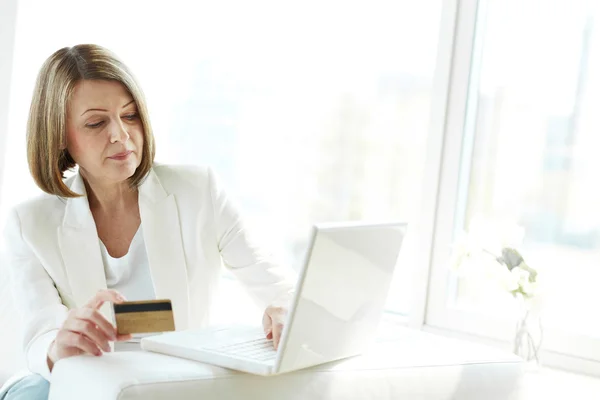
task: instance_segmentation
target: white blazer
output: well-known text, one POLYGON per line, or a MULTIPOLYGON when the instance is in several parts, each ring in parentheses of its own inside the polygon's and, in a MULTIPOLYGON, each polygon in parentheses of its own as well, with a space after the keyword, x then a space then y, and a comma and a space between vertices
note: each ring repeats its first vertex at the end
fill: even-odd
MULTIPOLYGON (((217 288, 222 264, 231 269, 260 306, 289 300, 293 287, 294 278, 290 270, 273 265, 253 242, 245 229, 237 211, 221 188, 210 168, 155 165, 139 189, 139 202, 142 229, 153 283, 157 298, 172 299, 176 330, 205 326, 208 321, 210 305, 217 288)), ((24 322, 23 341, 28 369, 50 379, 46 358, 48 348, 65 318, 69 309, 82 306, 101 289, 106 289, 106 281, 97 231, 86 197, 65 200, 52 195, 44 195, 17 206, 9 215, 5 233, 7 259, 16 303, 24 322)), ((65 182, 73 192, 86 194, 82 178, 77 174, 65 182)), ((106 303, 100 311, 110 320, 114 321, 110 305, 106 303)))

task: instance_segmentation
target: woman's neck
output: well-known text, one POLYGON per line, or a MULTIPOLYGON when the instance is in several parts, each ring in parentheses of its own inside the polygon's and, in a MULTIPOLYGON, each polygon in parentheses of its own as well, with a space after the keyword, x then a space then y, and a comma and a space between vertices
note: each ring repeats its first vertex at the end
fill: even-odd
POLYGON ((138 193, 137 189, 132 189, 127 181, 115 183, 108 183, 94 182, 83 178, 88 197, 89 207, 92 212, 100 212, 104 214, 113 214, 129 210, 133 207, 137 207, 138 201, 138 193))

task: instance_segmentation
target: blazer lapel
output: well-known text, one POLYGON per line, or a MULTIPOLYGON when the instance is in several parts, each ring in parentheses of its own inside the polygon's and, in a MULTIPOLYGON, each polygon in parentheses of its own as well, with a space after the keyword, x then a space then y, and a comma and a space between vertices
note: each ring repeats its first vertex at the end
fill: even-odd
MULTIPOLYGON (((83 197, 68 199, 66 202, 65 213, 62 226, 58 227, 58 241, 73 297, 77 306, 82 306, 96 294, 98 290, 106 289, 106 279, 100 250, 100 246, 96 228, 89 206, 85 188, 81 176, 77 173, 72 182, 70 188, 74 192, 85 195, 83 197)), ((112 309, 109 304, 105 304, 100 310, 109 320, 113 320, 112 309)))
POLYGON ((170 299, 172 303, 176 328, 180 330, 187 328, 189 312, 188 279, 178 211, 174 196, 166 193, 155 173, 152 169, 139 190, 139 202, 143 233, 153 283, 157 299, 170 299))

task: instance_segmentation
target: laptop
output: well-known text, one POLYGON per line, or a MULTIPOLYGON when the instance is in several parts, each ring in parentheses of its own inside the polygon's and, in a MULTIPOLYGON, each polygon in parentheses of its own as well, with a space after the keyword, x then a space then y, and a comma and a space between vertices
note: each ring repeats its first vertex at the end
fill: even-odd
POLYGON ((361 353, 374 335, 381 317, 392 277, 406 229, 406 224, 397 223, 368 224, 364 223, 322 224, 314 226, 311 243, 297 285, 277 351, 273 347, 272 340, 267 340, 261 326, 229 326, 173 332, 142 338, 141 349, 189 359, 258 375, 274 375, 293 371, 357 355, 361 353))

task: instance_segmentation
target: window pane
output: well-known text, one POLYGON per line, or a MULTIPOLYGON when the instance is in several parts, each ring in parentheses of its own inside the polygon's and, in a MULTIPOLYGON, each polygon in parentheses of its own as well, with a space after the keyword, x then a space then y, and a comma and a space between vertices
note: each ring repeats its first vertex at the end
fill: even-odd
MULTIPOLYGON (((597 173, 600 169, 600 158, 596 155, 600 144, 600 121, 597 108, 600 103, 600 35, 597 10, 587 8, 589 1, 553 1, 551 6, 546 2, 531 0, 490 0, 487 15, 473 141, 470 176, 462 176, 464 187, 468 192, 464 228, 469 228, 475 222, 490 236, 498 239, 487 244, 494 253, 502 240, 510 242, 508 230, 522 227, 524 235, 520 248, 528 265, 538 270, 547 325, 565 327, 590 335, 600 335, 600 327, 598 318, 587 318, 595 312, 591 305, 600 303, 600 293, 596 289, 600 274, 600 192, 597 188, 597 173)), ((505 307, 510 299, 507 293, 494 295, 463 280, 458 286, 458 302, 465 307, 505 307)))
MULTIPOLYGON (((35 76, 44 58, 59 47, 85 42, 99 43, 118 53, 137 75, 148 98, 157 144, 157 161, 165 163, 211 164, 240 203, 250 224, 283 261, 298 269, 303 264, 311 223, 360 219, 411 221, 419 201, 421 172, 424 157, 441 0, 414 1, 303 2, 296 5, 278 2, 169 2, 167 7, 149 2, 105 2, 100 9, 71 0, 49 3, 38 0, 22 0, 19 10, 13 93, 9 164, 13 166, 4 182, 7 187, 20 189, 3 191, 2 211, 35 190, 28 175, 24 157, 24 125, 35 76)), ((389 307, 398 311, 406 311, 410 268, 401 268, 389 307)))

